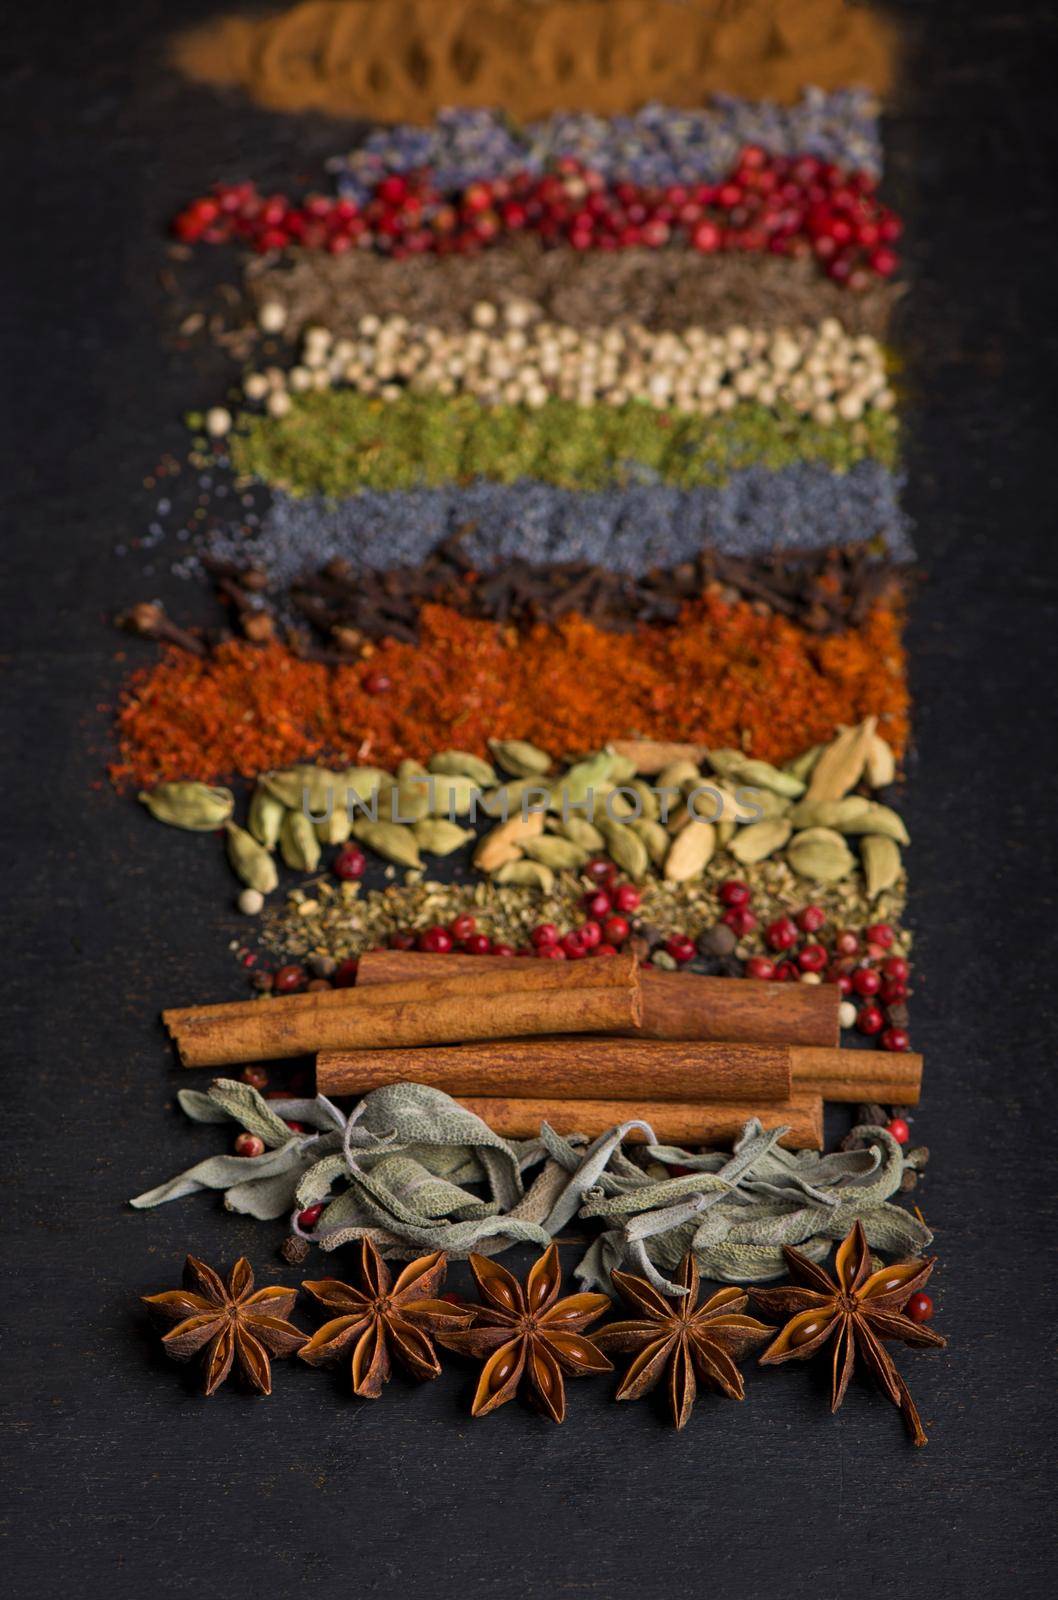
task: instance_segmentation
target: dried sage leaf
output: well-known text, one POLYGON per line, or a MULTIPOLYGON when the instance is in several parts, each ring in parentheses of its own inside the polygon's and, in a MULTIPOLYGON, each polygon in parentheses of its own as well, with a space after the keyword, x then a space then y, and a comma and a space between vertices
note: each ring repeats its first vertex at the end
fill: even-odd
POLYGON ((313 824, 301 810, 288 810, 284 816, 280 832, 279 846, 285 864, 292 869, 305 872, 315 871, 321 856, 320 843, 313 824))
POLYGON ((225 787, 214 787, 198 782, 163 782, 150 791, 142 791, 138 797, 156 820, 190 831, 213 831, 223 826, 232 816, 234 809, 234 795, 225 787))
POLYGON ((697 820, 691 817, 673 841, 665 859, 663 875, 668 882, 684 882, 700 876, 716 850, 716 829, 711 822, 697 820))
POLYGON ((739 829, 728 847, 730 852, 743 866, 763 860, 787 844, 793 830, 790 821, 784 818, 768 818, 739 829))
POLYGON ((226 845, 229 862, 238 877, 245 885, 266 895, 274 891, 278 884, 278 872, 272 856, 250 833, 229 821, 225 825, 227 838, 226 845))
POLYGON ((861 839, 860 846, 868 898, 872 901, 898 881, 901 869, 901 857, 898 845, 888 836, 868 834, 861 839))
POLYGON ((786 855, 791 868, 801 876, 813 881, 823 883, 837 882, 848 876, 855 868, 855 859, 841 835, 833 830, 817 826, 796 834, 787 847, 786 855))
POLYGON ((548 772, 553 761, 547 752, 526 741, 489 739, 489 747, 496 761, 503 771, 516 778, 528 778, 541 776, 548 772))
POLYGON ((459 776, 471 779, 480 789, 494 788, 498 782, 495 770, 491 764, 472 753, 458 750, 448 750, 432 756, 428 764, 428 771, 443 776, 459 776))

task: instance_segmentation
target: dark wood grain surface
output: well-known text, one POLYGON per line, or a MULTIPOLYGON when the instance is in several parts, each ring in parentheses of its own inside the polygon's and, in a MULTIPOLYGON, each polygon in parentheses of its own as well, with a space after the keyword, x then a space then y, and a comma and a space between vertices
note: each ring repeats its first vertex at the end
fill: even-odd
POLYGON ((156 1020, 160 1007, 238 993, 227 943, 238 931, 220 852, 182 847, 101 782, 111 704, 124 669, 145 650, 108 630, 108 613, 174 580, 112 550, 147 527, 155 498, 142 483, 163 450, 182 450, 181 410, 216 398, 225 369, 207 348, 180 353, 167 340, 161 225, 177 204, 220 174, 298 183, 343 139, 317 120, 280 121, 178 84, 163 69, 164 29, 211 7, 135 0, 65 7, 46 0, 9 12, 2 41, 5 160, 4 495, 5 941, 4 1505, 0 1566, 14 1598, 323 1595, 478 1597, 737 1595, 802 1600, 858 1595, 1033 1597, 1053 1590, 1055 1371, 1054 685, 1056 678, 1054 323, 1052 7, 909 6, 921 27, 903 102, 888 127, 891 196, 907 211, 913 286, 900 327, 909 364, 908 498, 930 574, 911 625, 917 745, 908 804, 920 981, 914 1005, 914 1043, 927 1054, 926 1093, 914 1127, 933 1157, 918 1198, 937 1236, 936 1319, 950 1350, 902 1357, 932 1439, 924 1452, 909 1448, 895 1410, 857 1382, 838 1418, 828 1415, 824 1374, 802 1366, 751 1374, 744 1406, 705 1396, 679 1437, 649 1405, 614 1406, 606 1383, 570 1385, 569 1421, 559 1430, 515 1406, 472 1424, 470 1373, 454 1361, 438 1383, 414 1389, 396 1380, 376 1404, 351 1400, 340 1378, 280 1366, 269 1402, 225 1391, 207 1404, 160 1354, 136 1297, 175 1284, 187 1248, 217 1263, 247 1252, 264 1281, 296 1281, 274 1254, 283 1229, 230 1217, 209 1197, 133 1214, 125 1198, 213 1149, 211 1131, 184 1124, 172 1105, 179 1077, 156 1020))

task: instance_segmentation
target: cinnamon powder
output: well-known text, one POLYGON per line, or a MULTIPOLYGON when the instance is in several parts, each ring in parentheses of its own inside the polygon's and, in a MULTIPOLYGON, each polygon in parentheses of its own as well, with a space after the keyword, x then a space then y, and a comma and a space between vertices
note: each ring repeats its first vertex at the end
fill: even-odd
POLYGON ((893 36, 879 14, 841 0, 305 0, 275 15, 258 19, 225 16, 176 39, 174 60, 188 76, 216 86, 240 86, 261 105, 284 111, 320 110, 338 115, 406 121, 426 121, 444 106, 499 107, 518 120, 571 108, 603 114, 625 113, 653 100, 679 106, 700 105, 714 91, 789 103, 807 84, 830 89, 856 84, 884 93, 893 75, 893 36))

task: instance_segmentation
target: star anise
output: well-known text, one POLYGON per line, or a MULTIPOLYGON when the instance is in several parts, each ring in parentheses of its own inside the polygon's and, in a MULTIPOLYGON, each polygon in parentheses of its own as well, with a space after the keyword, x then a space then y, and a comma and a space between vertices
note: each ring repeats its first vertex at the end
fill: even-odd
POLYGON ((401 1271, 395 1282, 373 1243, 366 1236, 361 1239, 360 1289, 333 1278, 303 1283, 303 1288, 339 1315, 323 1324, 299 1352, 301 1359, 315 1366, 335 1362, 350 1352, 353 1393, 365 1398, 377 1398, 391 1374, 392 1355, 418 1380, 435 1379, 442 1371, 430 1334, 468 1326, 472 1312, 434 1297, 444 1280, 448 1258, 442 1250, 412 1261, 401 1271))
POLYGON ((654 1388, 665 1373, 667 1392, 675 1426, 682 1429, 689 1417, 696 1398, 698 1379, 736 1400, 744 1399, 743 1378, 735 1362, 767 1339, 773 1329, 743 1313, 748 1302, 747 1294, 735 1286, 720 1289, 699 1305, 699 1272, 691 1252, 685 1254, 674 1280, 688 1291, 685 1295, 669 1300, 642 1277, 613 1270, 610 1276, 623 1299, 642 1315, 640 1319, 611 1323, 597 1335, 597 1343, 605 1350, 637 1353, 616 1393, 616 1400, 637 1400, 654 1388))
POLYGON ((858 1220, 837 1250, 835 1264, 836 1280, 793 1247, 783 1247, 790 1274, 796 1285, 772 1290, 752 1290, 754 1300, 767 1312, 792 1317, 760 1359, 763 1365, 811 1357, 833 1338, 832 1412, 842 1404, 858 1353, 890 1400, 900 1409, 916 1446, 927 1443, 917 1408, 882 1341, 896 1338, 912 1346, 945 1347, 946 1339, 901 1314, 909 1298, 923 1287, 932 1273, 935 1258, 908 1260, 871 1272, 871 1256, 862 1225, 858 1220))
POLYGON ((530 1269, 524 1288, 507 1269, 487 1258, 472 1253, 469 1259, 483 1304, 474 1308, 475 1323, 468 1329, 438 1336, 448 1349, 486 1360, 471 1408, 473 1417, 484 1416, 512 1399, 525 1377, 530 1400, 552 1420, 561 1424, 565 1415, 564 1375, 588 1376, 613 1370, 611 1364, 594 1343, 581 1333, 611 1305, 607 1295, 583 1292, 560 1299, 561 1271, 557 1248, 553 1243, 530 1269))
POLYGON ((266 1396, 271 1392, 270 1356, 291 1356, 308 1337, 286 1319, 295 1303, 297 1290, 275 1285, 253 1291, 254 1275, 248 1260, 240 1257, 232 1267, 226 1284, 213 1269, 189 1254, 184 1267, 184 1288, 144 1297, 144 1303, 161 1315, 177 1322, 162 1338, 167 1354, 178 1360, 188 1360, 206 1347, 204 1392, 208 1397, 226 1380, 234 1364, 251 1387, 266 1396))

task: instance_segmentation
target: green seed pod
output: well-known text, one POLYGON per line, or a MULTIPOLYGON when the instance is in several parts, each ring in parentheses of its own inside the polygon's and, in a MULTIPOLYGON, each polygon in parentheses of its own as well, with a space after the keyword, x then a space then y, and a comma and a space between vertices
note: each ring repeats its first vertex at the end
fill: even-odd
POLYGON ((229 861, 238 878, 248 887, 266 895, 274 891, 278 884, 278 872, 272 856, 250 833, 228 821, 225 825, 227 837, 226 846, 229 861))
POLYGON ((749 865, 761 861, 786 845, 792 832, 792 826, 788 820, 781 818, 768 818, 739 829, 728 848, 731 855, 743 865, 749 865))
POLYGON ((422 863, 418 844, 412 828, 389 822, 362 819, 355 822, 352 829, 353 837, 365 844, 376 853, 395 864, 407 867, 420 867, 422 863))
POLYGON ((249 805, 247 825, 250 832, 257 841, 269 851, 273 851, 277 846, 285 809, 279 800, 263 784, 257 784, 249 805))
POLYGON ((524 840, 521 847, 525 855, 555 870, 577 870, 587 862, 589 852, 570 840, 551 834, 544 834, 534 838, 524 840))
POLYGON ((432 798, 428 800, 429 814, 436 816, 466 816, 481 792, 480 787, 471 777, 450 775, 432 775, 432 798))
POLYGON ((196 781, 162 783, 152 790, 141 792, 138 797, 156 820, 190 831, 213 831, 221 827, 231 818, 234 808, 234 795, 226 787, 212 787, 196 781))
POLYGON ((426 818, 415 823, 412 830, 416 842, 420 848, 430 854, 441 856, 448 856, 470 842, 474 837, 473 831, 464 829, 443 818, 426 818))
POLYGON ((487 762, 472 753, 456 750, 450 750, 433 755, 428 764, 428 770, 432 773, 444 776, 462 776, 472 779, 481 789, 494 788, 498 780, 494 768, 487 762))
POLYGON ((551 869, 542 863, 528 860, 520 860, 506 863, 493 874, 493 881, 499 885, 535 888, 549 894, 554 888, 554 875, 551 869))
POLYGON ((319 864, 321 849, 314 825, 302 811, 286 811, 281 828, 279 844, 284 863, 291 869, 306 872, 313 872, 319 864))
POLYGON ((646 845, 630 825, 600 819, 597 824, 606 841, 608 852, 618 867, 635 880, 645 876, 650 865, 646 845))
POLYGON ((489 747, 496 761, 503 771, 516 778, 527 778, 543 776, 550 768, 553 761, 548 753, 526 741, 489 739, 489 747))
POLYGON ((336 800, 334 807, 326 818, 313 824, 315 835, 321 845, 330 846, 341 845, 349 839, 351 831, 351 819, 348 809, 343 805, 339 805, 336 800))
POLYGON ((806 879, 821 883, 837 882, 849 876, 857 863, 841 835, 833 830, 822 827, 814 827, 799 833, 791 840, 786 852, 787 859, 793 870, 806 879))
POLYGON ((872 901, 884 891, 894 886, 900 876, 901 866, 900 850, 892 838, 880 835, 866 835, 861 839, 860 846, 868 897, 872 901))

